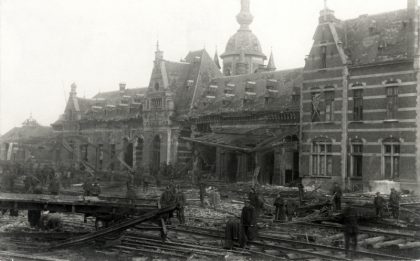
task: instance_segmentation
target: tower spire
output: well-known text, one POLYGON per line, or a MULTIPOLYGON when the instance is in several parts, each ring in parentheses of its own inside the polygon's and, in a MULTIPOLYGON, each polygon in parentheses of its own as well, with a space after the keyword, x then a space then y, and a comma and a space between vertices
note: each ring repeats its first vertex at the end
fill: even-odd
POLYGON ((156 45, 155 57, 155 61, 156 63, 163 59, 163 51, 160 50, 159 41, 158 39, 156 45))
POLYGON ((221 68, 218 55, 217 46, 216 47, 214 58, 214 61, 216 65, 219 69, 220 70, 221 68))
POLYGON ((275 71, 276 69, 276 68, 273 55, 273 51, 271 49, 271 52, 267 66, 267 69, 270 71, 275 71))
POLYGON ((253 21, 253 17, 251 13, 250 12, 250 0, 241 0, 241 8, 240 12, 236 17, 237 21, 240 25, 240 29, 238 30, 249 30, 249 26, 252 22, 253 21))

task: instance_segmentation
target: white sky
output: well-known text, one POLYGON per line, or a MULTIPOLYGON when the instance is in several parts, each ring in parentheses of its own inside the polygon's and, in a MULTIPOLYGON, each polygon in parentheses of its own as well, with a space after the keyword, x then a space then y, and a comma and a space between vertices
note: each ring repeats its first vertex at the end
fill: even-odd
MULTIPOLYGON (((0 133, 4 133, 14 126, 19 126, 32 113, 34 118, 44 125, 48 125, 57 119, 64 109, 66 99, 72 82, 76 82, 79 96, 91 97, 99 91, 117 90, 119 82, 126 82, 128 88, 148 86, 156 42, 158 38, 166 60, 176 60, 185 57, 188 51, 206 48, 212 58, 217 45, 219 54, 223 53, 227 40, 239 27, 235 18, 240 8, 240 0, 0 0, 0 85, 1 89, 0 104, 0 133)), ((272 47, 278 69, 301 67, 312 43, 312 37, 318 21, 319 12, 323 7, 323 0, 251 0, 251 13, 255 16, 251 29, 258 36, 267 57, 272 47)), ((406 8, 406 0, 328 0, 328 7, 334 10, 337 18, 344 19, 353 18, 363 14, 372 14, 387 11, 406 8)))

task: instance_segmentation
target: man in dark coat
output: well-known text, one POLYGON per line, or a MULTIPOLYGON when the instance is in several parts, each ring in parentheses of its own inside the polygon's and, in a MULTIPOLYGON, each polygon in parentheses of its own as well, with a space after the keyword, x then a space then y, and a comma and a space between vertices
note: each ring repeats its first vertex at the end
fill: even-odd
POLYGON ((357 213, 355 209, 349 204, 350 205, 346 207, 343 212, 342 216, 344 228, 344 232, 345 246, 346 254, 348 257, 350 246, 351 245, 353 251, 355 251, 357 247, 357 238, 359 230, 358 227, 358 222, 357 213))
POLYGON ((393 188, 391 188, 391 192, 389 198, 389 206, 392 213, 392 216, 396 219, 400 218, 399 217, 400 198, 400 196, 398 192, 393 188))
POLYGON ((282 197, 280 192, 279 192, 274 202, 274 206, 276 207, 275 218, 276 221, 284 221, 285 217, 285 206, 283 197, 282 197))
POLYGON ((256 217, 257 219, 255 208, 251 205, 249 200, 245 200, 245 205, 242 209, 241 218, 241 229, 240 242, 239 242, 241 247, 245 247, 247 245, 248 241, 252 241, 255 238, 256 234, 256 217))
POLYGON ((292 220, 295 215, 297 206, 295 201, 296 200, 288 198, 285 205, 285 210, 287 218, 288 221, 292 221, 292 220))
MULTIPOLYGON (((176 201, 175 196, 171 190, 169 186, 168 186, 165 191, 161 194, 160 200, 160 204, 161 208, 164 208, 172 206, 176 204, 176 201)), ((163 220, 164 219, 166 223, 170 223, 170 218, 174 217, 172 212, 168 214, 163 216, 163 220)))
POLYGON ((301 180, 298 184, 298 188, 299 196, 300 205, 302 205, 304 200, 304 187, 302 183, 302 182, 301 180))
POLYGON ((332 189, 332 193, 334 205, 335 211, 341 211, 341 205, 342 191, 338 183, 336 182, 334 182, 334 185, 332 189))
POLYGON ((383 209, 385 205, 385 200, 380 194, 380 192, 377 192, 375 197, 374 200, 374 204, 376 212, 376 216, 377 218, 381 218, 383 214, 383 209))
POLYGON ((185 217, 184 212, 186 203, 186 199, 185 195, 178 185, 176 188, 175 193, 175 201, 178 207, 176 213, 177 213, 177 217, 179 221, 180 224, 184 224, 185 222, 185 217))

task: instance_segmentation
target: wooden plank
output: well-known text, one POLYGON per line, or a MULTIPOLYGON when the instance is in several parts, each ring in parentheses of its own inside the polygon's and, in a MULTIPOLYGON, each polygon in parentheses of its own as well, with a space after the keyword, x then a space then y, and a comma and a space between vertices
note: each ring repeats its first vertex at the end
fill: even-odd
POLYGON ((176 206, 172 206, 167 208, 151 211, 137 218, 132 220, 128 220, 114 225, 110 227, 100 230, 94 232, 89 234, 76 237, 54 244, 50 247, 51 249, 64 247, 76 245, 87 242, 102 237, 122 231, 141 223, 160 216, 161 215, 174 211, 176 208, 176 206))

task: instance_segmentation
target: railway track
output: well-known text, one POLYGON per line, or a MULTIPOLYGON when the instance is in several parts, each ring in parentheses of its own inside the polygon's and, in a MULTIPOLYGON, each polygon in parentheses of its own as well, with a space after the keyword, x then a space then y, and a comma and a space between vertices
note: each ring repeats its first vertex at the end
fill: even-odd
MULTIPOLYGON (((306 242, 302 241, 286 239, 278 237, 268 236, 262 234, 258 236, 259 241, 251 242, 252 245, 266 249, 271 249, 276 250, 285 255, 289 253, 294 253, 308 257, 316 257, 329 260, 347 260, 344 254, 345 253, 345 249, 337 247, 306 242)), ((204 235, 215 238, 224 238, 224 231, 212 229, 187 226, 180 226, 172 230, 179 232, 204 235)), ((349 251, 359 257, 367 257, 380 260, 410 260, 411 258, 403 256, 398 256, 366 251, 356 250, 358 251, 349 251)))

